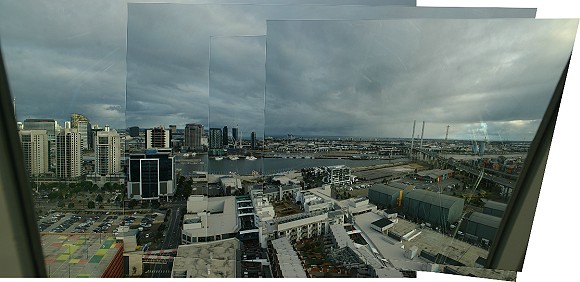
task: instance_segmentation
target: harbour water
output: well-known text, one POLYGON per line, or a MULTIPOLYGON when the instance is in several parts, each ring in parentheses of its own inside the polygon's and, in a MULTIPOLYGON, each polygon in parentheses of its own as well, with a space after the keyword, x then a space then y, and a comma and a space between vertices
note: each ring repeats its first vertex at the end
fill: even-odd
POLYGON ((401 160, 360 160, 338 159, 319 159, 297 158, 262 158, 254 160, 248 160, 241 158, 238 160, 230 160, 227 157, 221 160, 216 160, 212 158, 208 159, 207 155, 201 155, 194 158, 191 163, 176 162, 176 168, 181 169, 181 175, 189 175, 193 172, 198 171, 207 171, 212 174, 224 174, 236 173, 242 175, 249 175, 253 172, 258 172, 261 174, 271 174, 311 167, 339 165, 345 165, 351 167, 364 166, 380 164, 386 164, 399 161, 401 160))

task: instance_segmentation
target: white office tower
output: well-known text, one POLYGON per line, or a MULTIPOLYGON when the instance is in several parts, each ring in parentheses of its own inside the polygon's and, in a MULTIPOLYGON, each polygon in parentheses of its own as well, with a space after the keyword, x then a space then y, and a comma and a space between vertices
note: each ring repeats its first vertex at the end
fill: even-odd
POLYGON ((121 148, 120 135, 114 130, 110 130, 100 131, 96 133, 95 148, 95 156, 96 160, 95 167, 95 172, 101 176, 115 174, 121 171, 121 148))
POLYGON ((56 174, 58 178, 65 179, 75 178, 81 176, 81 167, 82 163, 81 154, 81 136, 77 129, 74 128, 70 129, 62 129, 58 134, 56 140, 56 174))
POLYGON ((24 158, 24 162, 26 170, 30 176, 38 176, 48 172, 49 168, 49 162, 48 164, 49 157, 48 136, 46 130, 21 130, 19 133, 22 145, 24 158))

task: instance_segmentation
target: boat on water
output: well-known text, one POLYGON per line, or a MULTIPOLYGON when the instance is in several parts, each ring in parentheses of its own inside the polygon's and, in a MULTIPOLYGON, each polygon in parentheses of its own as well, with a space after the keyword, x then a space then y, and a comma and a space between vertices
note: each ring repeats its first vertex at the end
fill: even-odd
POLYGON ((246 160, 256 160, 257 158, 253 156, 250 156, 246 157, 246 160))
POLYGON ((223 157, 215 157, 215 160, 219 160, 218 161, 223 159, 223 157))
POLYGON ((237 156, 234 155, 227 157, 231 160, 237 160, 240 158, 237 156))

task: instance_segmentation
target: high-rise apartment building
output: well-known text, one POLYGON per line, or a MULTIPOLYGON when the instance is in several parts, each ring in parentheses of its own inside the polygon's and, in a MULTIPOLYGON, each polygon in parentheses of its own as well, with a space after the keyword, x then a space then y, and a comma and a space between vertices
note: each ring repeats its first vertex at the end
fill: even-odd
POLYGON ((238 129, 239 128, 236 127, 232 128, 232 142, 234 145, 234 147, 237 147, 237 144, 239 141, 238 129))
POLYGON ((251 132, 251 149, 254 150, 257 148, 256 133, 257 132, 251 132))
POLYGON ((45 130, 47 134, 48 138, 49 153, 48 158, 49 166, 49 170, 54 170, 56 165, 56 135, 59 131, 57 122, 53 119, 26 119, 23 123, 23 130, 45 130))
POLYGON ((210 128, 209 133, 209 148, 212 149, 223 149, 223 143, 222 132, 220 128, 210 128))
POLYGON ((223 128, 222 134, 223 142, 223 146, 227 148, 229 144, 228 133, 228 128, 229 127, 225 126, 223 128))
MULTIPOLYGON (((81 134, 81 149, 84 150, 92 149, 93 147, 91 125, 89 119, 85 116, 81 114, 75 113, 70 114, 70 128, 77 128, 79 133, 81 134)), ((65 128, 67 127, 65 121, 65 128)))
POLYGON ((81 136, 77 129, 74 128, 70 129, 62 129, 57 136, 56 141, 56 176, 62 179, 76 178, 82 175, 81 167, 82 163, 81 154, 81 136))
POLYGON ((78 122, 81 121, 89 122, 89 119, 85 116, 81 114, 76 113, 72 113, 70 116, 71 126, 73 128, 78 128, 78 122))
POLYGON ((165 129, 164 127, 157 127, 152 129, 148 129, 146 135, 146 148, 148 149, 161 148, 170 148, 171 145, 170 140, 170 133, 169 129, 165 129))
POLYGON ((199 124, 187 124, 185 127, 184 146, 191 150, 201 149, 202 147, 201 141, 203 133, 203 125, 199 124))
POLYGON ((19 133, 22 145, 25 168, 29 175, 30 176, 38 176, 48 172, 49 168, 49 155, 48 136, 45 130, 21 130, 19 133))
POLYGON ((97 131, 95 142, 95 172, 101 176, 115 174, 121 171, 121 146, 120 135, 114 130, 97 131))

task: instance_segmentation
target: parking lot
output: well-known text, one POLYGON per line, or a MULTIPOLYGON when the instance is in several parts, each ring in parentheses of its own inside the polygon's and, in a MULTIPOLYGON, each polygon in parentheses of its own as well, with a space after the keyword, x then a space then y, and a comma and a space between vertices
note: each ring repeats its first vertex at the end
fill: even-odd
POLYGON ((132 229, 138 229, 141 231, 148 231, 154 223, 158 223, 163 221, 163 215, 159 217, 159 214, 155 213, 143 215, 138 214, 122 216, 109 214, 102 215, 94 214, 53 213, 39 221, 38 227, 40 232, 59 233, 109 233, 118 234, 119 226, 127 226, 132 229))

